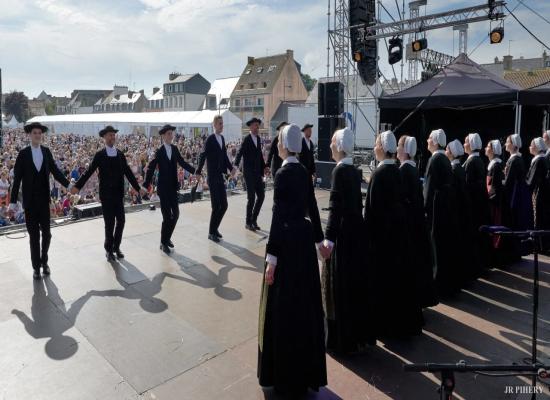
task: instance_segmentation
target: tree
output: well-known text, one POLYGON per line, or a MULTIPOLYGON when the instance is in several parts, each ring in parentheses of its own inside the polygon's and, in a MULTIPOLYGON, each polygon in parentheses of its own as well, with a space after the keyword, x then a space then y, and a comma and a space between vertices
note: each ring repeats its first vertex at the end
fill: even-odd
POLYGON ((25 121, 28 116, 28 99, 26 95, 22 92, 13 91, 7 95, 6 94, 4 105, 6 114, 10 114, 15 116, 18 121, 25 121))
POLYGON ((46 115, 52 115, 56 114, 56 104, 52 102, 46 104, 45 109, 46 115))
POLYGON ((302 80, 308 92, 310 92, 314 87, 317 81, 317 80, 311 77, 310 75, 301 73, 302 80))

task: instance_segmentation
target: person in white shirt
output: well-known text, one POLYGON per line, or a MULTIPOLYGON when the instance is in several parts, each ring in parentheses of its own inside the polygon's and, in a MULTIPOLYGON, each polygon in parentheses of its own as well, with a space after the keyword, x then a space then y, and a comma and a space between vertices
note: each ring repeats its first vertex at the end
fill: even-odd
POLYGON ((29 236, 32 266, 34 270, 33 277, 36 281, 41 278, 40 269, 41 267, 45 276, 51 275, 48 263, 48 252, 51 240, 50 223, 50 188, 49 175, 52 174, 59 183, 65 187, 69 188, 69 181, 58 168, 49 149, 41 145, 44 133, 49 129, 40 123, 31 123, 24 127, 26 133, 30 135, 31 144, 19 152, 14 169, 14 176, 9 208, 12 213, 17 209, 17 200, 21 183, 22 183, 23 205, 25 212, 25 220, 29 236), (42 242, 40 245, 40 234, 42 234, 42 242))

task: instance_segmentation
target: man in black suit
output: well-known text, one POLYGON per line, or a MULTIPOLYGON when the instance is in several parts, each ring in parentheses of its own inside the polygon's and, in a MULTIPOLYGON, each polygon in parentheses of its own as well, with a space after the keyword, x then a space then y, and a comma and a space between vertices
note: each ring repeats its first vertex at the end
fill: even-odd
POLYGON ((17 199, 21 182, 22 182, 23 204, 26 225, 29 235, 32 266, 34 270, 33 279, 40 280, 40 267, 42 267, 44 276, 50 275, 50 269, 48 265, 48 252, 51 240, 50 223, 50 186, 49 181, 51 173, 60 184, 67 188, 70 183, 58 168, 49 149, 41 145, 43 133, 49 129, 39 123, 31 123, 24 127, 25 133, 30 134, 31 144, 20 151, 17 157, 14 168, 14 177, 9 208, 12 213, 16 207, 17 199), (42 249, 40 245, 40 231, 42 235, 42 249))
POLYGON ((174 133, 176 127, 169 125, 165 125, 159 132, 162 138, 163 143, 161 147, 156 151, 155 156, 148 164, 144 188, 148 189, 151 183, 155 169, 158 167, 158 173, 157 192, 160 198, 160 202, 163 219, 161 231, 161 240, 160 249, 169 254, 174 246, 171 240, 172 235, 179 217, 178 191, 179 187, 177 172, 178 164, 184 169, 192 174, 195 174, 195 168, 190 165, 184 160, 176 146, 172 144, 174 133))
POLYGON ((220 115, 216 115, 213 121, 214 133, 208 136, 204 144, 203 150, 199 158, 199 164, 196 172, 198 180, 205 162, 207 163, 207 182, 209 187, 212 210, 210 221, 208 238, 215 242, 219 242, 222 237, 218 229, 228 206, 224 177, 223 175, 228 172, 234 175, 235 169, 229 160, 223 135, 223 119, 220 115))
POLYGON ((125 258, 120 248, 125 221, 124 200, 124 175, 133 188, 143 196, 147 192, 140 187, 127 162, 125 155, 119 150, 115 148, 116 135, 118 131, 111 126, 107 126, 99 132, 99 136, 103 138, 105 143, 105 148, 96 153, 89 167, 71 189, 71 193, 76 194, 86 183, 95 171, 99 169, 99 193, 105 226, 105 238, 104 245, 107 261, 115 261, 115 253, 117 258, 125 258))
POLYGON ((238 167, 242 157, 243 161, 243 172, 246 185, 247 195, 246 220, 245 228, 252 231, 261 230, 257 223, 257 219, 265 197, 265 184, 263 180, 264 174, 269 172, 263 156, 261 139, 259 135, 259 131, 261 120, 254 117, 246 123, 250 130, 250 134, 245 137, 237 154, 234 165, 238 167))
POLYGON ((302 145, 302 151, 300 154, 299 159, 301 163, 305 167, 309 174, 312 181, 315 177, 316 171, 314 153, 315 148, 313 142, 311 141, 312 129, 313 125, 308 123, 302 129, 303 134, 302 145))
POLYGON ((280 131, 284 126, 288 125, 288 122, 282 122, 276 127, 277 134, 272 141, 270 150, 268 156, 267 165, 271 165, 271 173, 273 178, 275 177, 276 173, 282 164, 282 160, 278 154, 278 139, 280 131))

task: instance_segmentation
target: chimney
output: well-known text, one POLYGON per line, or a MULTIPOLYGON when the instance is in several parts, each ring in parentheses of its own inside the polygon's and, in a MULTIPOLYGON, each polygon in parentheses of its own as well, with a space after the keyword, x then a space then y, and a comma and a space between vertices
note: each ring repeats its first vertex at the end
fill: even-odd
POLYGON ((154 87, 153 90, 153 95, 157 93, 158 91, 159 93, 160 88, 158 87, 154 87))
POLYGON ((131 99, 133 97, 134 91, 128 91, 128 98, 131 99))
POLYGON ((507 55, 503 57, 503 64, 504 70, 512 70, 513 56, 511 55, 507 55))
POLYGON ((250 56, 248 56, 248 65, 254 65, 255 63, 255 58, 250 56))
POLYGON ((171 81, 175 79, 182 74, 178 73, 179 72, 173 72, 169 74, 169 81, 171 81))
POLYGON ((286 51, 287 58, 292 59, 293 59, 294 52, 292 52, 294 51, 289 49, 287 50, 286 51))
POLYGON ((142 89, 138 92, 143 96, 145 96, 144 89, 142 89))

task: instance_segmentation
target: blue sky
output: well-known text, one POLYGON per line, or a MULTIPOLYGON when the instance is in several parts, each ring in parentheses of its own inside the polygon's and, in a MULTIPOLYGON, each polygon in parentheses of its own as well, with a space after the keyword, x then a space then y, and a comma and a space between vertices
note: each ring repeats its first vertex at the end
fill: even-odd
MULTIPOLYGON (((186 73, 199 72, 211 81, 220 77, 235 76, 241 73, 248 55, 259 56, 282 53, 287 49, 293 49, 305 72, 317 78, 326 75, 326 22, 327 0, 42 0, 0 0, 0 66, 3 71, 3 91, 22 90, 32 98, 43 89, 55 95, 69 95, 74 88, 110 88, 115 84, 125 84, 150 94, 153 87, 162 85, 171 70, 186 73)), ((505 25, 505 42, 499 46, 490 46, 487 39, 471 56, 476 62, 489 62, 508 53, 508 40, 512 38, 511 49, 514 56, 535 57, 542 55, 542 48, 509 16, 505 25)), ((453 40, 456 55, 457 40, 450 28, 428 33, 430 48, 453 54, 453 40)), ((550 26, 521 5, 515 14, 546 42, 550 44, 550 26)), ((428 0, 427 13, 485 3, 484 0, 428 0)), ((470 26, 470 51, 488 34, 489 22, 482 22, 470 26)), ((550 0, 522 0, 528 5, 550 19, 550 0)), ((381 67, 388 78, 393 75, 382 51, 381 67)), ((394 0, 383 0, 384 5, 397 17, 394 0)), ((509 7, 515 7, 518 0, 509 0, 509 7)))

